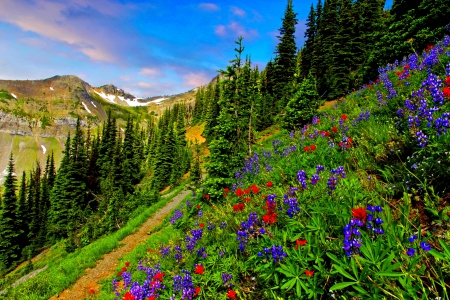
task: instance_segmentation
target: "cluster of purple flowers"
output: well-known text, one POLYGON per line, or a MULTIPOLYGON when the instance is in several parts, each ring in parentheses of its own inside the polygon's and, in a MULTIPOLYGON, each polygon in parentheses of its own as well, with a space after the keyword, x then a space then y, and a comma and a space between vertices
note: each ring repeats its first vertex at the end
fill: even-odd
MULTIPOLYGON (((420 244, 420 249, 421 247, 423 251, 429 251, 432 249, 431 245, 428 244, 424 241, 423 240, 420 244)), ((406 253, 409 256, 414 256, 416 252, 416 249, 413 247, 409 247, 406 253)), ((417 235, 413 235, 408 238, 409 243, 413 245, 418 238, 418 236, 417 235)))
MULTIPOLYGON (((386 68, 385 69, 380 67, 379 70, 380 75, 380 79, 383 83, 385 87, 388 92, 387 99, 391 99, 396 96, 397 96, 397 93, 393 86, 393 84, 391 80, 389 79, 387 71, 390 69, 388 67, 386 68)), ((393 65, 392 68, 395 68, 393 65)))
POLYGON ((303 189, 306 189, 307 187, 307 182, 306 184, 307 179, 306 172, 303 170, 299 170, 297 173, 297 178, 301 185, 303 189))
POLYGON ((266 259, 271 260, 272 260, 273 263, 276 263, 281 261, 288 255, 283 251, 283 247, 280 245, 278 246, 272 245, 272 247, 268 248, 264 248, 262 252, 259 252, 257 256, 262 257, 264 252, 266 259))
POLYGON ((231 274, 227 273, 222 273, 222 281, 225 286, 230 288, 234 285, 231 282, 231 281, 233 277, 231 274))
POLYGON ((202 247, 198 249, 197 252, 197 256, 202 258, 206 258, 207 256, 206 250, 205 247, 202 247))
POLYGON ((366 209, 367 215, 366 224, 365 224, 367 229, 373 231, 376 235, 380 235, 384 234, 384 230, 381 228, 381 224, 385 223, 384 222, 379 216, 378 214, 384 210, 379 206, 373 206, 369 204, 368 204, 366 209))
POLYGON ((288 205, 287 213, 289 217, 290 218, 291 218, 295 215, 300 212, 300 209, 298 205, 298 199, 293 197, 289 197, 288 194, 285 194, 284 197, 284 204, 288 205))
POLYGON ((343 229, 344 237, 343 244, 343 248, 347 256, 351 256, 353 254, 359 254, 359 250, 362 242, 360 228, 365 224, 360 219, 356 219, 352 218, 349 224, 346 224, 343 229))
POLYGON ((162 246, 160 248, 160 253, 163 257, 167 257, 170 253, 171 249, 170 251, 170 247, 166 247, 162 246))
POLYGON ((182 218, 183 216, 182 212, 178 209, 177 208, 174 212, 173 216, 170 218, 170 222, 173 226, 175 224, 177 220, 182 218))
POLYGON ((259 222, 257 212, 251 212, 247 221, 243 221, 240 228, 237 232, 237 236, 236 240, 239 241, 239 248, 242 253, 245 249, 245 246, 248 242, 248 238, 251 237, 255 238, 255 237, 266 233, 264 227, 263 228, 259 222))
POLYGON ((180 263, 183 257, 182 254, 182 250, 180 246, 178 245, 177 244, 174 248, 174 259, 178 262, 176 263, 180 263))
POLYGON ((336 188, 338 181, 339 178, 343 179, 346 178, 346 174, 344 170, 343 166, 340 166, 336 169, 332 169, 330 172, 332 176, 328 179, 327 186, 328 190, 328 194, 331 195, 334 190, 336 190, 336 188))
POLYGON ((196 290, 193 283, 192 277, 189 271, 187 270, 182 270, 183 276, 181 275, 177 275, 173 277, 173 287, 174 291, 181 292, 182 296, 181 300, 182 299, 187 299, 192 300, 195 294, 196 294, 196 290))
POLYGON ((202 237, 203 231, 203 229, 194 229, 190 232, 192 236, 191 238, 189 235, 186 235, 185 239, 186 245, 186 249, 192 254, 197 243, 202 237))
POLYGON ((382 94, 378 89, 376 93, 377 94, 378 106, 381 107, 386 105, 387 103, 383 98, 382 94))

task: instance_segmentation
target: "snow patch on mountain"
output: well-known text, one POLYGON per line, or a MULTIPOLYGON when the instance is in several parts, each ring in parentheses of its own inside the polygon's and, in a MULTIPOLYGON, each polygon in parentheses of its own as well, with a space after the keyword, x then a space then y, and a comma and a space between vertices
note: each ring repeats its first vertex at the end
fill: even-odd
POLYGON ((45 154, 47 150, 45 146, 43 145, 41 145, 41 146, 43 153, 44 154, 45 154))
POLYGON ((17 98, 17 96, 13 93, 11 93, 11 97, 12 95, 16 100, 17 98))
POLYGON ((83 101, 82 103, 84 107, 88 113, 92 114, 92 113, 83 101))
POLYGON ((96 109, 97 107, 93 101, 91 101, 91 103, 96 109))
POLYGON ((53 87, 50 87, 50 90, 54 91, 53 87))

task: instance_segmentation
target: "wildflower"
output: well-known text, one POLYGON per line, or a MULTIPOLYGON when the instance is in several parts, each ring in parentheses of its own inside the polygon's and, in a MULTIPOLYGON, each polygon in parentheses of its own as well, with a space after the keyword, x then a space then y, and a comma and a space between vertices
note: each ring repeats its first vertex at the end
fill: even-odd
POLYGON ((128 267, 130 266, 130 262, 125 262, 125 266, 128 267))
POLYGON ((89 288, 89 293, 92 294, 96 293, 95 292, 95 289, 91 288, 90 290, 89 288))
POLYGON ((198 266, 197 264, 194 272, 196 274, 202 275, 204 272, 204 268, 200 263, 198 266))
POLYGON ((206 199, 210 199, 210 195, 208 193, 205 197, 206 199))
POLYGON ((253 194, 257 194, 258 193, 260 189, 254 184, 252 184, 251 189, 253 194))
POLYGON ((341 120, 345 120, 344 121, 348 119, 348 116, 344 114, 341 115, 341 120))
POLYGON ((363 222, 365 222, 367 217, 366 210, 363 208, 359 207, 357 208, 352 208, 352 214, 354 218, 359 220, 363 220, 363 222))
POLYGON ((315 271, 314 270, 310 271, 309 270, 305 270, 305 272, 306 276, 310 276, 309 277, 313 276, 313 275, 315 271))
POLYGON ((316 146, 315 145, 311 145, 310 147, 311 151, 315 151, 316 150, 316 146))
POLYGON ((224 192, 227 193, 229 192, 229 189, 228 188, 224 188, 224 192))
POLYGON ((232 290, 228 290, 227 297, 231 298, 232 299, 236 299, 236 292, 232 290))
POLYGON ((305 152, 308 152, 310 150, 308 146, 305 146, 304 149, 305 152))
POLYGON ((134 296, 128 291, 124 296, 123 300, 135 300, 136 297, 134 296))
POLYGON ((204 228, 204 223, 200 223, 199 226, 200 228, 204 228))
POLYGON ((236 195, 236 196, 240 197, 241 196, 244 194, 243 190, 240 188, 238 188, 235 193, 236 195))
POLYGON ((296 244, 295 249, 297 249, 298 251, 299 246, 304 246, 307 242, 307 240, 301 240, 297 239, 296 242, 296 244))
POLYGON ((413 248, 408 248, 408 250, 406 252, 407 255, 410 256, 414 256, 415 254, 415 249, 413 248))
POLYGON ((194 297, 198 295, 200 293, 201 289, 201 287, 196 287, 195 290, 194 297))
POLYGON ((421 248, 425 251, 430 251, 431 249, 431 245, 430 245, 425 242, 421 242, 420 245, 421 248))
POLYGON ((263 251, 265 252, 266 256, 266 257, 269 261, 271 259, 273 263, 276 263, 282 260, 283 260, 284 257, 287 257, 287 255, 283 250, 282 246, 281 245, 277 246, 274 245, 273 244, 271 248, 264 248, 263 251))
POLYGON ((126 269, 128 268, 124 267, 122 268, 122 272, 124 272, 128 270, 126 269))
POLYGON ((331 130, 336 133, 338 130, 339 129, 335 126, 333 126, 331 130))
POLYGON ((196 206, 197 209, 200 209, 201 207, 200 203, 199 205, 198 203, 196 206))
POLYGON ((250 198, 244 198, 244 202, 249 203, 250 202, 250 198))
POLYGON ((231 285, 230 281, 232 280, 233 276, 230 274, 226 273, 222 273, 222 280, 224 285, 231 285))
POLYGON ((444 95, 444 97, 449 98, 450 100, 450 88, 448 87, 444 87, 442 91, 444 95))
POLYGON ((165 273, 159 272, 154 276, 153 275, 153 279, 156 280, 160 281, 162 282, 163 280, 163 276, 164 278, 165 273))
POLYGON ((268 186, 269 188, 273 186, 273 184, 270 180, 267 184, 267 188, 268 186))
POLYGON ((117 276, 121 277, 122 276, 122 272, 119 272, 118 271, 117 276))

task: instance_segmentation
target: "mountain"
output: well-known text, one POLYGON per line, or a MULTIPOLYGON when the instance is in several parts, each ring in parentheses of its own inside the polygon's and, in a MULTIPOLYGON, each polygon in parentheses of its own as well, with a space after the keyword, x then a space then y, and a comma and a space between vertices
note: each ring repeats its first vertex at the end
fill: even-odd
POLYGON ((123 125, 130 114, 144 126, 155 116, 161 115, 162 111, 178 102, 190 103, 194 101, 195 93, 194 89, 185 93, 169 96, 159 96, 140 99, 111 84, 95 87, 73 75, 62 75, 40 80, 0 80, 0 184, 4 175, 1 171, 6 170, 8 157, 12 152, 16 163, 16 171, 19 175, 24 170, 30 170, 33 164, 37 161, 44 164, 46 155, 53 151, 55 155, 55 163, 59 163, 67 134, 74 129, 77 118, 81 118, 81 125, 86 129, 90 125, 94 133, 106 118, 108 109, 118 120, 118 126, 123 125))

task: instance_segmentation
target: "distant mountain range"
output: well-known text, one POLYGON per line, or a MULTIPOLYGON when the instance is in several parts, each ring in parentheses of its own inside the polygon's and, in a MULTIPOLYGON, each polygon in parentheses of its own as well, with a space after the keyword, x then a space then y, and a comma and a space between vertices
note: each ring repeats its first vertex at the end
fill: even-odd
POLYGON ((86 128, 90 124, 93 132, 96 132, 97 128, 106 118, 109 109, 118 120, 118 127, 122 126, 129 115, 138 120, 145 127, 151 117, 160 115, 162 111, 177 102, 193 103, 195 98, 195 89, 185 93, 169 96, 159 96, 140 99, 111 84, 95 87, 76 76, 70 75, 63 75, 40 80, 0 80, 0 184, 2 180, 2 171, 6 169, 7 160, 11 152, 16 160, 16 171, 29 170, 36 161, 44 164, 46 155, 53 151, 55 155, 55 160, 58 164, 68 132, 74 129, 77 118, 81 119, 82 126, 86 128))

